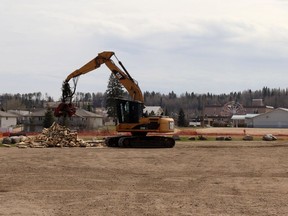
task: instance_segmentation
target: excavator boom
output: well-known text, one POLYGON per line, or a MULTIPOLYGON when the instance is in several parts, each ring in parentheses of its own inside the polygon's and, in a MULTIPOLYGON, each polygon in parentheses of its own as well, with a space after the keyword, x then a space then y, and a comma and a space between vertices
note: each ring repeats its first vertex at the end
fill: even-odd
POLYGON ((87 73, 98 68, 104 63, 108 60, 112 59, 111 58, 114 54, 114 52, 110 52, 106 51, 106 52, 99 53, 98 56, 93 59, 84 65, 80 68, 69 74, 65 80, 65 82, 69 82, 71 79, 87 73))
MULTIPOLYGON (((144 98, 142 92, 139 87, 137 83, 130 75, 123 65, 119 60, 118 62, 120 66, 121 66, 123 70, 122 70, 113 62, 111 58, 113 55, 116 57, 114 53, 115 52, 105 51, 103 52, 98 54, 98 56, 93 59, 80 68, 68 75, 64 82, 63 86, 66 85, 66 87, 62 87, 66 90, 68 90, 67 87, 68 89, 67 83, 73 78, 80 77, 78 76, 83 75, 94 70, 98 68, 103 64, 105 64, 117 78, 124 87, 125 87, 132 99, 132 100, 141 102, 142 103, 144 102, 144 98)), ((71 93, 75 94, 71 91, 70 95, 65 95, 64 96, 62 100, 67 98, 67 96, 71 97, 71 93)))

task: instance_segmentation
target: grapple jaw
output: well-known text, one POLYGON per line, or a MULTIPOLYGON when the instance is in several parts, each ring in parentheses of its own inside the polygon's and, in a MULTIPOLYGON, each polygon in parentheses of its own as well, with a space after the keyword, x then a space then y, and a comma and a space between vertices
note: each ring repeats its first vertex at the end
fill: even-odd
POLYGON ((69 83, 66 81, 64 81, 62 87, 62 101, 54 111, 54 116, 59 117, 69 117, 73 116, 76 112, 76 108, 75 107, 72 103, 72 97, 74 94, 74 92, 72 92, 69 83))
POLYGON ((54 111, 54 116, 59 117, 64 116, 64 117, 68 116, 69 117, 73 116, 76 112, 76 108, 75 107, 72 103, 67 103, 63 102, 58 105, 58 106, 54 111))

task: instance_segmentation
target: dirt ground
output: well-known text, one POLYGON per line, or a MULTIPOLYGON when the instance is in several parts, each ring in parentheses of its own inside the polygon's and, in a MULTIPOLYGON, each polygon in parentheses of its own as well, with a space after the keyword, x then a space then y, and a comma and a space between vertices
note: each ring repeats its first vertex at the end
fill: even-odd
POLYGON ((171 149, 144 149, 100 148, 33 148, 19 149, 15 147, 9 148, 0 147, 0 215, 38 215, 42 216, 63 215, 83 216, 88 215, 115 215, 119 216, 136 215, 152 216, 157 215, 256 215, 287 215, 288 209, 288 141, 281 141, 268 142, 260 141, 201 141, 177 142, 175 147, 171 149))

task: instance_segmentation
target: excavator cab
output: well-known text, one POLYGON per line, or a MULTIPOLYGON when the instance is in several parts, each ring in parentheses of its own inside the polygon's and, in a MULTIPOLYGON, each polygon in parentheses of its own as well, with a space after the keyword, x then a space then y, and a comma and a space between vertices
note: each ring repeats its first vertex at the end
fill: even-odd
POLYGON ((119 123, 138 123, 143 114, 143 110, 144 106, 143 103, 137 101, 133 101, 121 99, 116 99, 117 116, 118 118, 119 123))

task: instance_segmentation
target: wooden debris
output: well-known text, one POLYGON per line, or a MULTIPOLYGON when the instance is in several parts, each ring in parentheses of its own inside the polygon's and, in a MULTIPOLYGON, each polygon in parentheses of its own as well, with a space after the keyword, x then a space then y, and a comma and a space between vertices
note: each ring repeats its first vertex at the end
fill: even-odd
POLYGON ((25 140, 16 145, 20 148, 24 148, 24 146, 34 148, 58 147, 99 147, 100 145, 97 140, 97 146, 94 141, 90 142, 86 142, 82 139, 78 139, 78 135, 76 131, 73 131, 68 128, 64 126, 62 126, 54 122, 50 128, 45 128, 43 129, 41 134, 37 135, 34 137, 29 137, 25 140))

